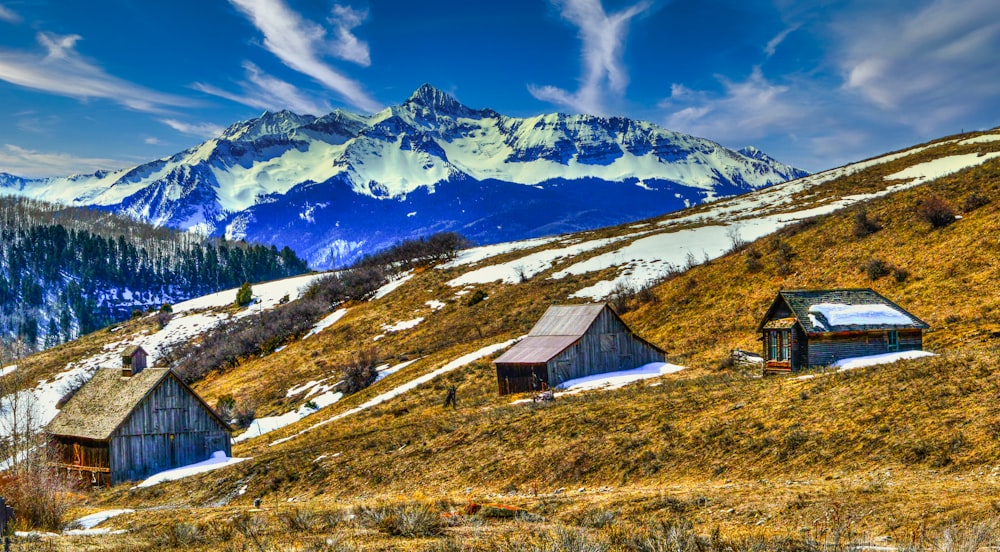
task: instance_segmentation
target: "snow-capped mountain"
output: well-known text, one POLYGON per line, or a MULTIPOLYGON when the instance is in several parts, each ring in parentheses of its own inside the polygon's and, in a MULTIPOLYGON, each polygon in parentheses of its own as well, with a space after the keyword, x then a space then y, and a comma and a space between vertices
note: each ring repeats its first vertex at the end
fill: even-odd
POLYGON ((489 109, 475 110, 429 85, 420 86, 404 103, 366 117, 338 110, 319 118, 282 111, 232 125, 216 138, 172 156, 120 171, 31 180, 0 173, 0 191, 67 204, 96 206, 152 223, 292 247, 315 267, 337 266, 396 242, 445 230, 459 231, 478 243, 487 243, 596 227, 660 214, 704 201, 742 193, 806 175, 804 171, 779 163, 753 147, 736 152, 710 141, 666 130, 650 123, 617 117, 553 114, 524 118, 507 117, 489 109))

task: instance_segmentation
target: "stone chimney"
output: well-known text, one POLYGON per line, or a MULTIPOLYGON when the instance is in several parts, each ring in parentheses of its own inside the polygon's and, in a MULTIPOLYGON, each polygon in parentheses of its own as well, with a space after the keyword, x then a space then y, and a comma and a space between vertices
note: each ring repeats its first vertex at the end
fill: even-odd
POLYGON ((122 354, 122 377, 128 378, 140 373, 146 366, 147 353, 139 346, 129 346, 122 354))

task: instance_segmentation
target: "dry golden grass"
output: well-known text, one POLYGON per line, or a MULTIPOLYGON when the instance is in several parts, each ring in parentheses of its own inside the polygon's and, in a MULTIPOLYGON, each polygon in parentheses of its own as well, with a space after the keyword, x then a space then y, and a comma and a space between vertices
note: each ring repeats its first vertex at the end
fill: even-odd
MULTIPOLYGON (((703 537, 704 550, 801 550, 891 536, 896 544, 932 547, 951 525, 968 531, 999 516, 1000 415, 992 407, 997 398, 1000 327, 1000 162, 993 162, 866 204, 883 229, 862 238, 853 235, 853 209, 801 223, 661 284, 654 300, 623 316, 637 332, 667 350, 669 360, 692 367, 678 375, 613 391, 565 397, 547 405, 521 404, 496 396, 495 374, 487 358, 448 373, 397 398, 273 446, 269 445, 483 346, 526 333, 545 309, 578 289, 614 275, 614 270, 551 281, 545 272, 520 285, 480 284, 490 299, 472 306, 445 283, 460 270, 423 269, 387 298, 355 305, 334 327, 284 350, 211 375, 195 386, 211 403, 224 393, 259 404, 258 416, 287 412, 305 400, 284 395, 293 385, 338 375, 338 371, 359 349, 375 345, 388 363, 420 358, 408 368, 294 425, 237 446, 233 453, 253 459, 223 471, 138 491, 122 486, 96 493, 87 508, 169 508, 123 516, 108 525, 134 528, 127 538, 96 550, 164 548, 275 550, 642 550, 628 535, 703 537), (779 288, 873 287, 932 325, 924 345, 941 356, 842 373, 816 373, 812 379, 760 378, 722 364, 732 348, 759 349, 755 326, 779 288), (517 521, 459 516, 428 536, 406 537, 344 514, 369 508, 420 504, 439 514, 472 502, 511 504, 533 514, 517 521), (973 191, 994 200, 937 231, 914 214, 919 200, 935 194, 958 208, 973 191), (873 258, 908 272, 907 278, 883 277, 871 282, 863 268, 873 258), (409 331, 387 334, 381 326, 420 317, 426 320, 409 331), (448 385, 458 386, 458 409, 440 406, 448 385), (778 242, 794 252, 787 271, 778 270, 778 242), (748 271, 746 255, 758 251, 761 269, 748 271), (433 298, 447 305, 434 313, 425 303, 433 298), (262 512, 249 512, 254 497, 265 504, 262 512)), ((803 193, 802 201, 814 202, 886 188, 883 176, 940 155, 1000 149, 997 142, 970 146, 946 144, 803 193)), ((110 334, 98 334, 39 356, 39 372, 53 373, 73 355, 99 349, 110 334)), ((586 234, 587 239, 635 232, 625 226, 586 234)), ((57 540, 54 549, 91 546, 90 541, 57 540)), ((494 260, 512 260, 530 251, 519 251, 494 260)))

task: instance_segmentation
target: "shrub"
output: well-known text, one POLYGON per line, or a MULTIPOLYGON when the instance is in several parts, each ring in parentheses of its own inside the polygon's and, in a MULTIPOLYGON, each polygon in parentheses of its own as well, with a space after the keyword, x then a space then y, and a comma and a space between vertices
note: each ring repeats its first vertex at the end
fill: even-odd
POLYGON ((907 280, 910 274, 908 270, 904 268, 897 267, 893 269, 892 274, 897 283, 901 283, 907 280))
POLYGON ((173 317, 171 311, 160 310, 156 314, 156 320, 159 328, 161 329, 165 327, 173 317))
POLYGON ((236 306, 241 307, 249 305, 252 301, 252 297, 253 295, 251 286, 248 282, 244 282, 237 292, 235 302, 236 306))
POLYGON ((227 394, 219 397, 216 402, 215 409, 218 415, 225 420, 232 420, 236 411, 236 402, 232 394, 227 394))
POLYGON ((435 536, 441 533, 443 529, 441 516, 425 504, 414 502, 410 503, 364 507, 359 508, 355 515, 365 524, 393 536, 412 537, 420 537, 435 536))
POLYGON ((864 267, 864 270, 870 280, 874 281, 891 273, 893 269, 886 261, 873 258, 868 260, 864 267))
POLYGON ((962 211, 968 213, 986 205, 990 203, 990 197, 974 192, 965 199, 962 206, 962 211))
POLYGON ((0 495, 6 499, 7 503, 15 507, 15 526, 22 529, 38 529, 50 531, 60 531, 66 521, 66 515, 70 507, 71 488, 68 482, 50 472, 39 464, 37 468, 4 477, 0 482, 0 495))
POLYGON ((790 245, 785 242, 778 240, 775 244, 775 255, 776 271, 779 276, 789 276, 792 272, 791 262, 795 255, 790 245))
POLYGON ((467 306, 472 306, 477 304, 483 301, 488 298, 488 295, 482 290, 477 289, 469 298, 466 303, 467 306))
POLYGON ((752 273, 757 272, 763 268, 763 265, 761 261, 761 255, 760 251, 754 248, 750 248, 745 251, 744 255, 744 259, 747 271, 752 273))
POLYGON ((917 216, 922 220, 929 223, 935 229, 941 228, 955 222, 955 212, 951 205, 941 198, 937 196, 932 195, 919 202, 916 211, 917 216))
POLYGON ((159 312, 171 313, 173 312, 171 304, 165 303, 158 308, 159 312))
POLYGON ((882 226, 880 222, 876 219, 869 218, 866 206, 861 206, 855 213, 854 218, 853 235, 858 238, 864 237, 881 230, 882 226))
POLYGON ((346 394, 352 394, 366 388, 376 381, 378 374, 376 367, 380 361, 380 357, 376 348, 368 348, 358 351, 354 360, 344 368, 343 389, 346 394))
POLYGON ((247 428, 254 421, 256 412, 256 405, 250 402, 246 402, 236 406, 232 415, 236 426, 241 429, 247 428))

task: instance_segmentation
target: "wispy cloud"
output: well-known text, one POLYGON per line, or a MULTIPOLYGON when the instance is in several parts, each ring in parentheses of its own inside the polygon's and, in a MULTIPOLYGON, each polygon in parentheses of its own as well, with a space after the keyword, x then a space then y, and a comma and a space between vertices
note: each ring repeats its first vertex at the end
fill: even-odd
POLYGON ((193 102, 181 97, 160 93, 108 74, 103 69, 80 56, 75 49, 76 44, 81 38, 80 34, 62 36, 40 31, 37 36, 43 52, 0 51, 0 79, 21 86, 54 94, 83 99, 101 98, 113 101, 134 110, 146 112, 164 112, 167 106, 192 106, 193 102))
POLYGON ((749 77, 742 81, 732 81, 724 77, 718 77, 723 87, 722 94, 713 94, 702 91, 693 91, 675 83, 670 97, 659 104, 669 111, 666 122, 667 127, 726 142, 747 142, 777 132, 790 132, 804 124, 812 115, 810 106, 798 92, 788 85, 774 83, 765 78, 760 68, 756 66, 749 77))
POLYGON ((988 103, 994 104, 1000 91, 1000 82, 995 78, 1000 71, 1000 58, 994 53, 1000 51, 1000 4, 994 0, 937 0, 910 7, 904 12, 888 12, 875 9, 847 12, 834 19, 833 28, 838 41, 832 57, 842 73, 845 90, 859 94, 873 104, 919 130, 928 132, 954 119, 962 113, 970 113, 988 103))
POLYGON ((287 109, 300 114, 306 113, 320 115, 330 112, 332 108, 327 102, 313 100, 301 92, 298 88, 291 84, 266 74, 251 62, 244 62, 247 80, 240 83, 242 93, 233 93, 205 83, 197 83, 193 86, 200 91, 252 107, 265 110, 276 110, 287 109))
POLYGON ((336 40, 330 43, 330 52, 337 57, 366 67, 371 65, 369 48, 367 43, 357 38, 351 31, 361 25, 368 16, 367 10, 356 10, 350 7, 337 4, 333 6, 332 17, 328 20, 336 28, 336 40))
POLYGON ((160 122, 181 133, 205 138, 210 138, 218 136, 224 131, 223 127, 210 123, 188 123, 172 119, 161 119, 160 122))
MULTIPOLYGON (((356 39, 353 47, 345 44, 342 35, 353 38, 349 31, 358 25, 354 23, 359 13, 350 9, 346 22, 341 24, 336 37, 328 40, 326 31, 320 26, 304 19, 297 13, 288 8, 281 0, 229 0, 232 4, 248 18, 264 35, 264 47, 279 58, 285 65, 312 78, 339 94, 348 102, 358 108, 368 111, 375 111, 381 108, 380 104, 368 95, 359 82, 348 77, 324 61, 324 54, 338 55, 337 52, 359 58, 361 42, 356 39)), ((367 46, 365 45, 365 55, 363 59, 367 59, 367 46)), ((333 17, 338 17, 335 9, 333 17)), ((350 59, 357 63, 357 59, 350 59)))
POLYGON ((623 59, 624 47, 630 21, 650 8, 650 2, 645 1, 615 13, 607 14, 599 0, 554 0, 555 5, 561 8, 562 17, 577 26, 582 44, 582 55, 583 73, 580 79, 580 88, 574 93, 551 85, 541 86, 529 85, 529 91, 537 99, 554 103, 577 112, 599 114, 606 112, 607 95, 622 96, 628 84, 628 76, 623 59))
POLYGON ((34 178, 52 176, 63 176, 71 174, 89 174, 103 169, 108 170, 130 166, 131 163, 112 159, 79 157, 59 152, 43 152, 27 149, 11 144, 6 144, 0 151, 0 171, 28 178, 34 178))
POLYGON ((19 15, 8 8, 0 4, 0 21, 5 21, 11 23, 20 23, 21 19, 19 15))
POLYGON ((774 55, 779 45, 786 39, 788 35, 797 30, 800 26, 799 23, 786 28, 768 42, 765 46, 764 51, 767 56, 770 57, 774 55))
POLYGON ((149 137, 144 138, 143 142, 148 145, 159 145, 163 143, 157 138, 151 136, 149 137))

